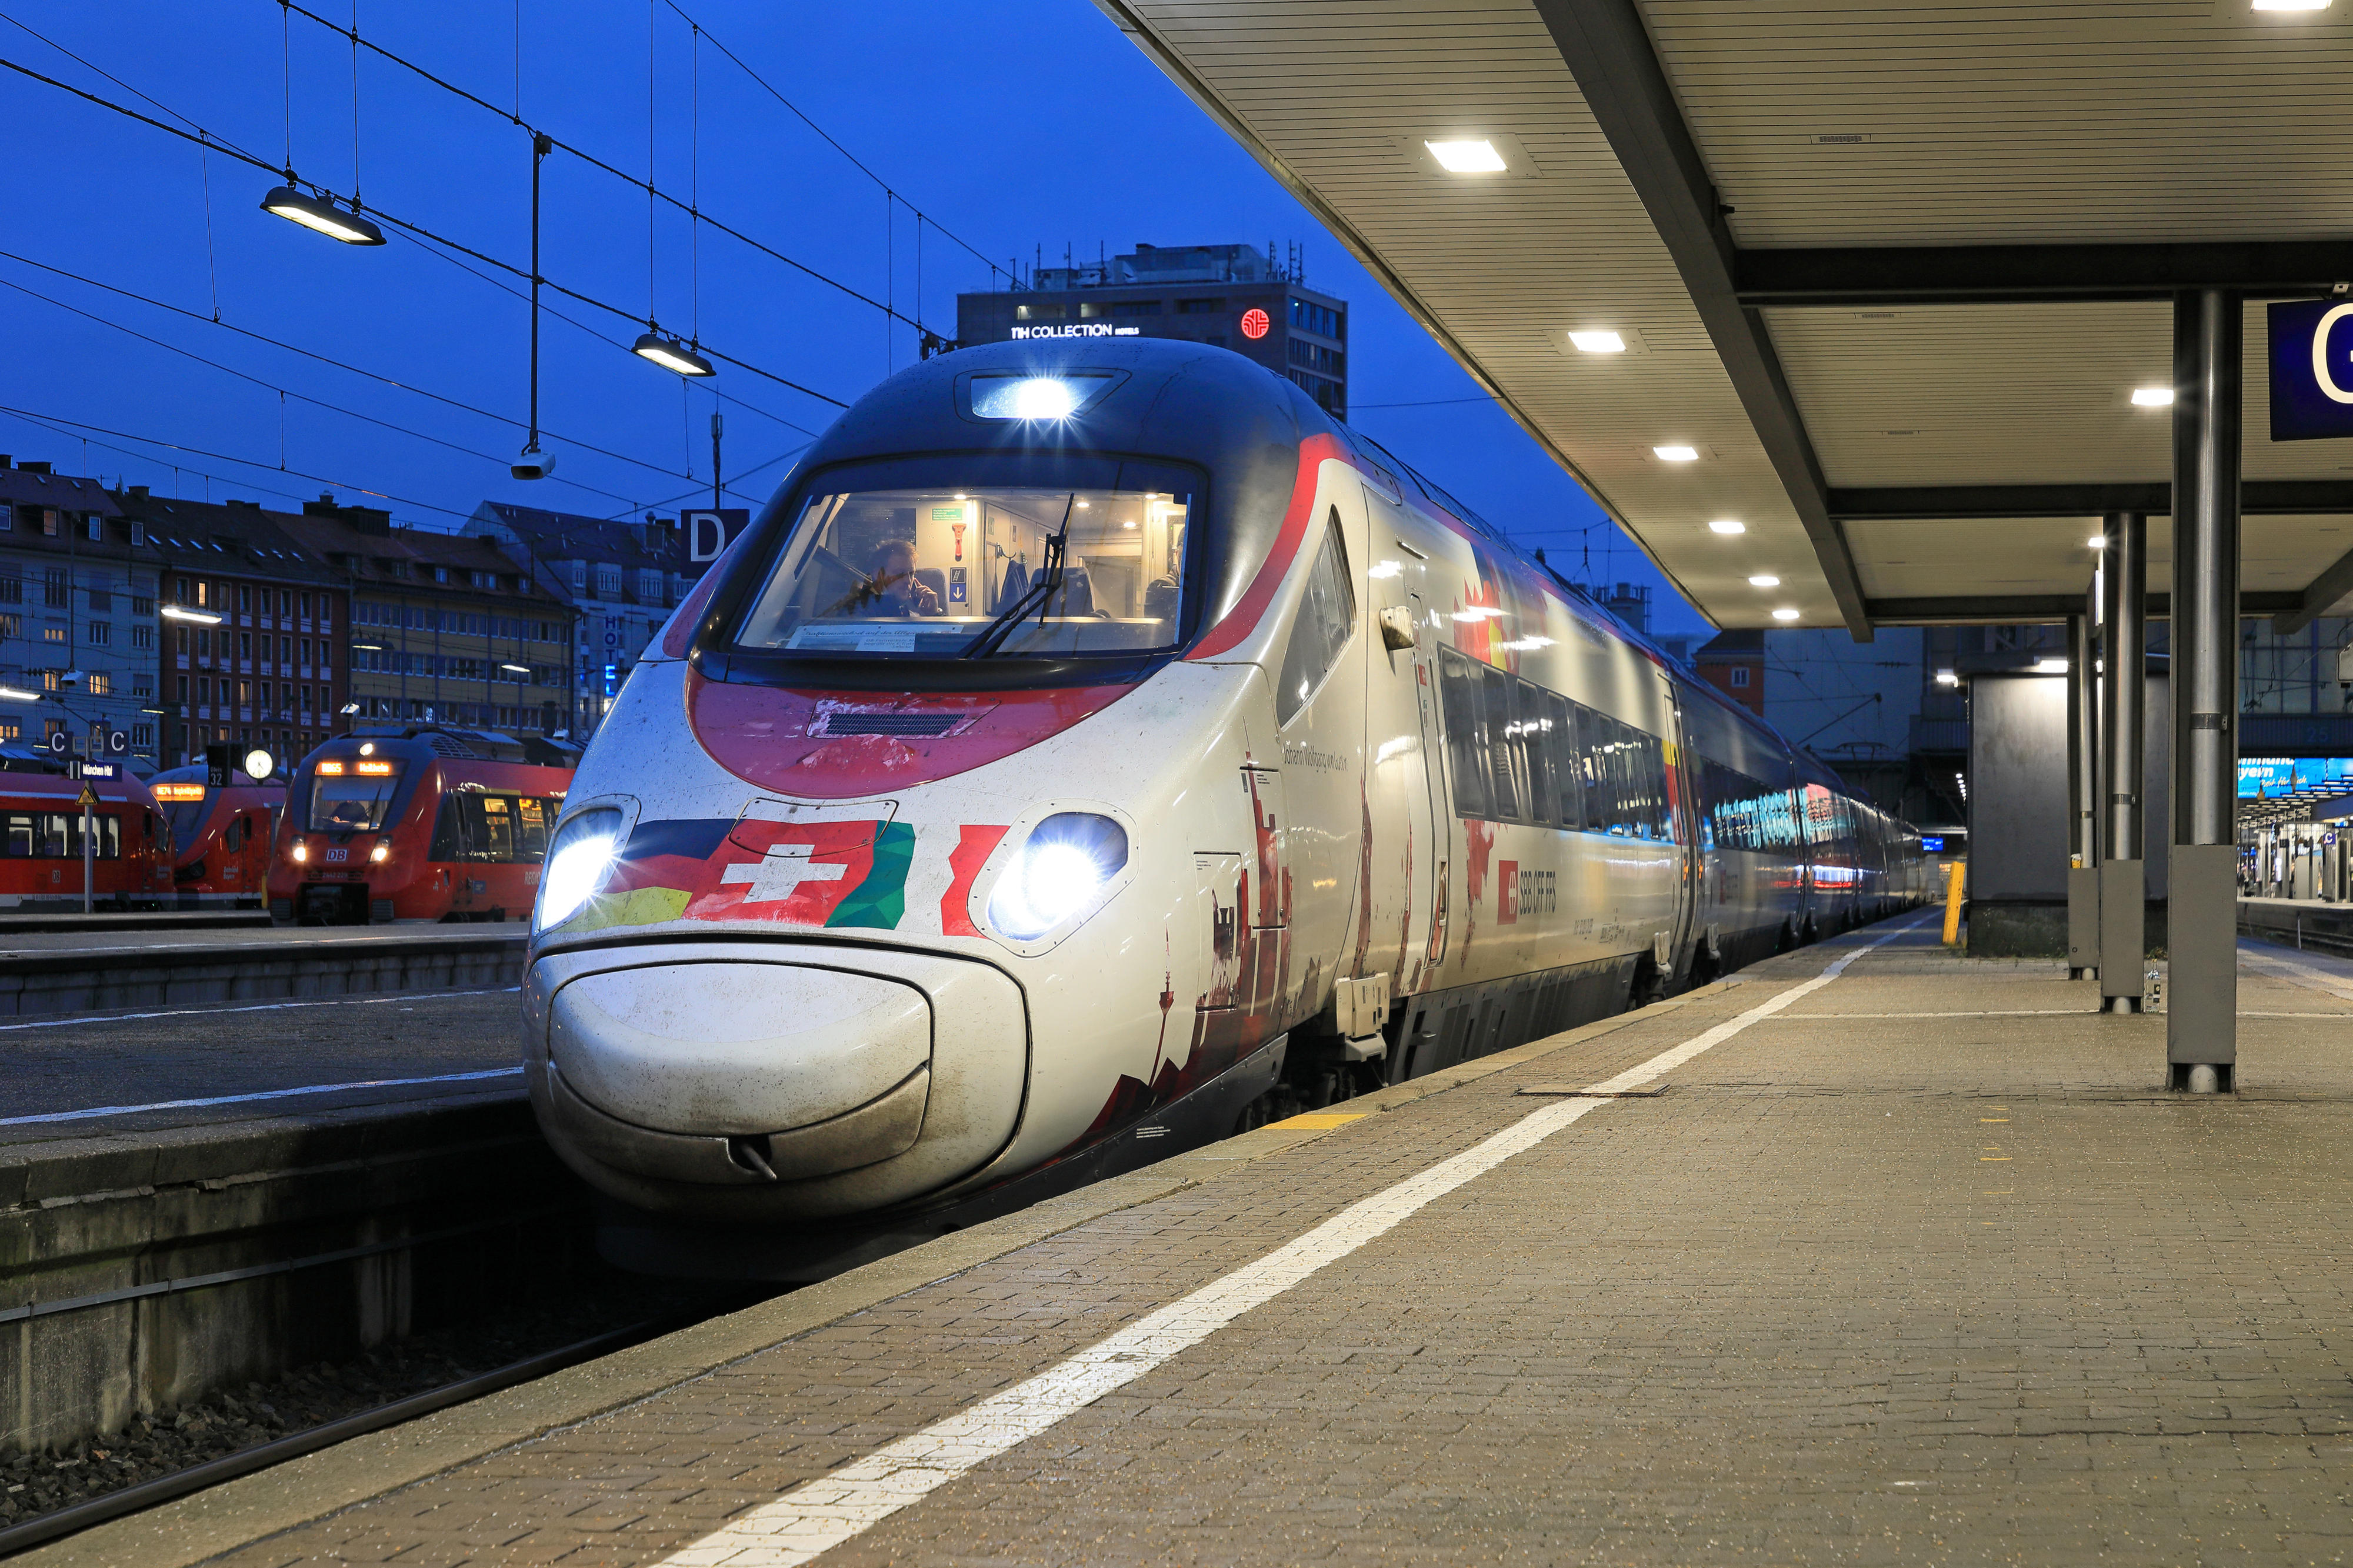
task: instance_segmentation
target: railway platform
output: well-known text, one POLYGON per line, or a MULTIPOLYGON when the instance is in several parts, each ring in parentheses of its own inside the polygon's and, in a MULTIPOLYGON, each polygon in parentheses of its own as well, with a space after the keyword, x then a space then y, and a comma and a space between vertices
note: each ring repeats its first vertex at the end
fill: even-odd
POLYGON ((674 1563, 1500 1562, 2332 1561, 2348 1547, 2341 1480, 2353 1449, 2353 1394, 2341 1347, 2353 1287, 2339 1242, 2353 1188, 2353 964, 2250 943, 2242 947, 2240 1092, 2194 1097, 2166 1089, 2164 1017, 2105 1016, 2057 963, 1958 959, 1915 917, 1768 960, 1702 991, 1180 1156, 615 1355, 37 1550, 26 1563, 674 1563))

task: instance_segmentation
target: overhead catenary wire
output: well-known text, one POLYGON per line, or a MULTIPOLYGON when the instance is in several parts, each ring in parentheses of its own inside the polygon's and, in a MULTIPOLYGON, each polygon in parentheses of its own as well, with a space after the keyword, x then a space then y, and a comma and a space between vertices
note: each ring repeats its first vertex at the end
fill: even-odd
MULTIPOLYGON (((448 439, 279 385, 265 379, 55 299, 1 277, 0 288, 5 288, 263 388, 276 393, 281 401, 291 399, 491 463, 502 461, 493 456, 448 439)), ((628 496, 568 479, 554 481, 610 500, 636 504, 628 496)), ((283 464, 284 437, 281 405, 281 468, 283 464)))
MULTIPOLYGON (((274 175, 281 173, 265 161, 211 138, 204 131, 188 132, 10 59, 0 58, 0 66, 174 136, 220 151, 274 175)), ((529 280, 530 273, 524 268, 376 208, 369 208, 370 216, 415 237, 459 252, 514 277, 529 280)), ((848 407, 847 402, 738 358, 705 346, 702 353, 835 407, 848 407)), ((636 312, 548 279, 543 286, 579 302, 631 322, 642 320, 636 312)), ((315 181, 299 181, 330 200, 338 195, 315 181)))
MULTIPOLYGON (((644 180, 575 144, 521 120, 472 91, 369 39, 356 38, 356 44, 448 93, 528 131, 548 135, 554 147, 619 180, 646 190, 650 206, 665 205, 691 216, 696 216, 690 204, 659 188, 651 178, 651 168, 644 180)), ((921 331, 922 323, 898 314, 890 304, 785 253, 716 217, 700 214, 700 221, 807 277, 921 331)), ((279 0, 283 7, 340 35, 347 30, 293 0, 279 0)))
MULTIPOLYGON (((226 321, 216 319, 210 322, 230 332, 406 393, 511 426, 521 425, 509 416, 487 409, 226 321)), ((60 278, 198 322, 208 321, 202 313, 0 248, 0 259, 15 261, 60 278)), ((547 432, 580 450, 593 452, 671 479, 692 477, 647 460, 556 432, 547 432)), ((748 405, 744 405, 806 436, 813 432, 748 405)), ((595 330, 571 322, 592 334, 595 330)))
MULTIPOLYGON (((91 432, 207 458, 289 475, 410 507, 464 520, 472 514, 376 489, 351 480, 214 451, 41 412, 0 405, 0 414, 14 416, 68 437, 91 432)), ((110 446, 106 448, 154 461, 149 455, 110 446)))

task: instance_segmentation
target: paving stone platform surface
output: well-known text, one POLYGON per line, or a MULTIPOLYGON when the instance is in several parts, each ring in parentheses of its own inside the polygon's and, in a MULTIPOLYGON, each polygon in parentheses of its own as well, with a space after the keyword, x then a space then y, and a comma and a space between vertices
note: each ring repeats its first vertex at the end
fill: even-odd
MULTIPOLYGON (((822 1563, 2336 1563, 2353 1553, 2353 1278, 2344 1241, 2353 1186, 2353 966, 2270 949, 2244 954, 2239 1096, 2190 1099, 2164 1090, 2164 1018, 2095 1016, 2096 990, 2048 963, 1968 961, 1941 952, 1925 923, 1663 1076, 1664 1094, 1606 1102, 1096 1402, 825 1552, 822 1563)), ((1732 985, 1458 1087, 1371 1114, 1168 1196, 1113 1212, 715 1369, 637 1404, 498 1452, 230 1552, 237 1568, 309 1563, 654 1564, 785 1493, 1018 1384, 1550 1102, 1520 1089, 1604 1080, 1745 1014, 1887 928, 1762 963, 1732 985)))

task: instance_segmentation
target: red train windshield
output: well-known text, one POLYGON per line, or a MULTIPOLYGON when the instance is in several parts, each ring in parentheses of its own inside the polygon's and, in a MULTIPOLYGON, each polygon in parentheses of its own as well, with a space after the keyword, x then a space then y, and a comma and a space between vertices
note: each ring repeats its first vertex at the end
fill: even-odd
POLYGON ((776 567, 739 623, 737 647, 815 658, 1130 656, 1174 648, 1181 635, 1187 530, 1195 510, 1195 480, 1174 465, 1097 462, 1102 484, 1087 486, 943 484, 900 488, 858 488, 854 472, 807 497, 776 567))
POLYGON ((387 821, 400 778, 401 765, 397 761, 362 758, 321 760, 315 765, 307 830, 320 832, 381 831, 387 821))
POLYGON ((201 831, 208 812, 208 794, 206 786, 201 784, 159 782, 150 786, 171 827, 175 855, 185 855, 193 847, 201 831))

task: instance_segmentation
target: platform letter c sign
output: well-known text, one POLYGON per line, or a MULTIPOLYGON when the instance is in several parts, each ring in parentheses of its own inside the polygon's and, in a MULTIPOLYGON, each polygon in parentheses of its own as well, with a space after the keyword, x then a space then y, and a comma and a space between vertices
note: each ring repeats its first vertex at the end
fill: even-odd
POLYGON ((2284 441, 2353 437, 2353 302, 2325 299, 2273 302, 2267 306, 2271 440, 2284 441))
POLYGON ((2338 321, 2353 313, 2353 304, 2339 304, 2327 310, 2321 317, 2313 333, 2311 344, 2311 360, 2314 377, 2319 391, 2337 404, 2353 404, 2353 392, 2339 386, 2330 374, 2327 363, 2330 328, 2338 321))

